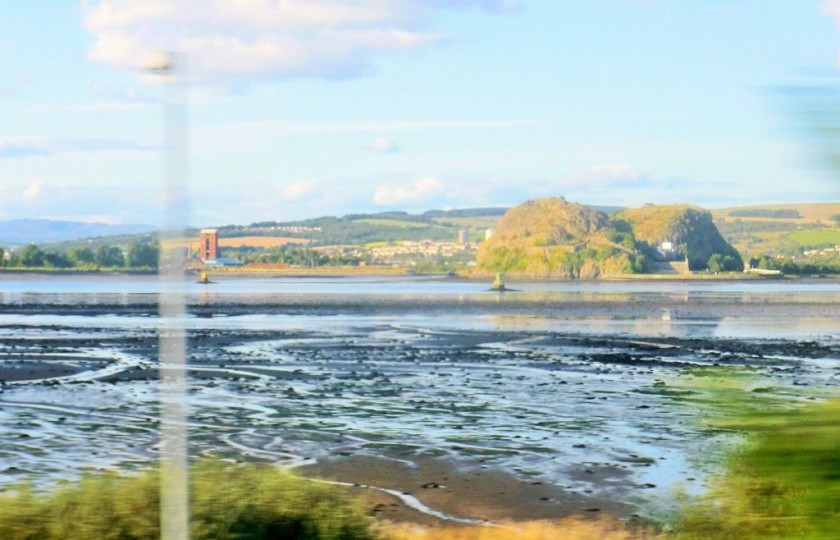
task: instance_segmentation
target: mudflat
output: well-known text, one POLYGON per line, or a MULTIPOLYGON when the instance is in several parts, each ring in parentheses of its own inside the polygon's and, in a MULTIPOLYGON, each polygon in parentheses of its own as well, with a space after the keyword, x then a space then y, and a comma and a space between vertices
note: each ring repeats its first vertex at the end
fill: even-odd
MULTIPOLYGON (((458 293, 421 283, 377 294, 368 289, 395 287, 392 283, 345 284, 323 284, 324 291, 305 292, 314 285, 282 282, 262 293, 251 282, 191 293, 188 326, 190 398, 189 438, 194 455, 211 454, 237 461, 260 461, 294 467, 304 476, 342 482, 368 499, 371 512, 388 519, 420 522, 549 519, 571 515, 611 514, 626 519, 667 509, 676 490, 698 493, 732 436, 703 426, 704 380, 726 366, 739 374, 741 385, 767 399, 794 402, 836 395, 840 384, 840 333, 833 314, 840 303, 840 290, 758 286, 748 291, 675 285, 628 290, 584 286, 575 292, 532 289, 503 296, 469 290, 458 293), (422 294, 424 287, 439 288, 432 294, 422 294)), ((154 464, 158 456, 160 391, 156 294, 60 291, 39 295, 6 294, 0 308, 0 480, 6 483, 29 477, 45 483, 97 468, 139 469, 154 464)))

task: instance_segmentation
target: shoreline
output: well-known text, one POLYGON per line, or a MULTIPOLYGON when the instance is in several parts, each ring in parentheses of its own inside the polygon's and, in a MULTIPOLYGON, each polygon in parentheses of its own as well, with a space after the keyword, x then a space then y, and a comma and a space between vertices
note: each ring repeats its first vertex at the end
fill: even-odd
MULTIPOLYGON (((401 278, 421 280, 447 280, 455 282, 474 283, 491 283, 495 275, 454 274, 450 273, 414 273, 405 268, 387 268, 323 267, 306 269, 296 267, 264 269, 231 267, 225 268, 201 269, 189 268, 184 271, 188 280, 205 272, 209 278, 227 278, 240 279, 263 278, 327 279, 372 278, 401 278)), ((539 284, 569 284, 588 283, 689 282, 726 283, 749 282, 825 282, 840 281, 840 275, 768 275, 745 273, 717 274, 694 273, 690 274, 633 274, 607 275, 596 278, 557 278, 534 276, 506 276, 504 282, 510 284, 532 283, 539 284)), ((0 268, 0 275, 28 277, 113 277, 158 276, 157 272, 146 270, 91 270, 0 268)))
MULTIPOLYGON (((432 526, 472 523, 494 523, 515 521, 554 520, 570 517, 596 518, 605 515, 621 520, 641 520, 634 505, 618 501, 619 497, 592 496, 549 483, 526 478, 480 463, 458 463, 450 459, 413 454, 409 457, 360 455, 331 457, 313 464, 294 468, 297 474, 316 481, 325 481, 346 487, 376 518, 393 522, 432 526), (430 511, 425 511, 410 502, 415 499, 430 511)), ((593 479, 599 492, 626 480, 626 472, 617 468, 593 479)))

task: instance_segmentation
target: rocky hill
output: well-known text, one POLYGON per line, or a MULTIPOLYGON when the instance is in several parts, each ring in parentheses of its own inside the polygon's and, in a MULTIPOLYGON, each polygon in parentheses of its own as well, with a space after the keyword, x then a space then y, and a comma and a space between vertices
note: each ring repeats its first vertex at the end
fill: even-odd
POLYGON ((545 198, 526 202, 508 211, 499 222, 494 235, 480 246, 477 259, 478 269, 487 272, 499 272, 510 275, 568 278, 583 277, 596 277, 603 274, 631 273, 644 270, 644 256, 637 252, 632 235, 615 229, 606 215, 586 206, 568 202, 562 198, 545 198))
POLYGON ((585 206, 569 202, 562 198, 545 198, 526 202, 508 211, 500 220, 493 236, 479 247, 477 262, 478 271, 535 277, 590 278, 606 275, 641 273, 658 270, 658 263, 688 258, 691 270, 706 270, 711 262, 713 270, 735 270, 743 267, 737 252, 719 235, 708 211, 688 206, 648 206, 620 211, 610 216, 585 206))
POLYGON ((708 268, 711 257, 717 253, 719 261, 725 268, 712 268, 712 270, 743 270, 743 263, 739 254, 722 236, 714 224, 712 214, 704 209, 687 205, 648 205, 641 208, 626 209, 610 216, 613 223, 620 228, 625 224, 631 229, 640 248, 649 254, 654 253, 664 245, 670 244, 670 248, 663 254, 670 258, 687 260, 691 270, 703 270, 708 268))

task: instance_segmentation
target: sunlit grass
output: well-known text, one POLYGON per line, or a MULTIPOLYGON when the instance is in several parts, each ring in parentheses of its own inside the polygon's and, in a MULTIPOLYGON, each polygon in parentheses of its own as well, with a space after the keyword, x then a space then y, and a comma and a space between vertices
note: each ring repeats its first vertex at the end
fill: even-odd
MULTIPOLYGON (((313 483, 268 466, 234 466, 214 460, 202 460, 192 467, 190 493, 190 530, 192 539, 291 539, 358 540, 379 538, 374 522, 359 505, 331 487, 313 483)), ((160 478, 156 471, 134 476, 122 476, 110 473, 88 474, 78 482, 66 482, 45 493, 35 492, 30 484, 20 485, 0 495, 0 537, 4 540, 148 540, 160 538, 159 486, 160 478)))
POLYGON ((610 519, 602 519, 596 521, 570 518, 559 521, 536 521, 516 523, 504 523, 497 526, 459 526, 430 528, 407 524, 389 526, 385 528, 386 537, 390 540, 633 540, 666 538, 662 535, 642 530, 633 530, 626 525, 610 519))
POLYGON ((795 404, 789 399, 780 399, 775 390, 763 387, 761 379, 746 370, 718 369, 698 373, 692 387, 705 392, 704 398, 694 401, 704 413, 709 428, 726 430, 743 435, 744 441, 727 452, 722 472, 712 480, 709 493, 699 498, 686 500, 675 523, 678 538, 703 539, 710 538, 759 539, 840 539, 840 400, 836 399, 821 403, 795 404))

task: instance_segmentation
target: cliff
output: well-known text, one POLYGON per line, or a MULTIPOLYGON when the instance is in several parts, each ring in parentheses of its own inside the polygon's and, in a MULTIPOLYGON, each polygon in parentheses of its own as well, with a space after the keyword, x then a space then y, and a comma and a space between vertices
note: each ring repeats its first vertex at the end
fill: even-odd
POLYGON ((641 250, 655 257, 663 243, 671 243, 671 253, 658 253, 666 258, 687 260, 691 270, 706 270, 712 260, 712 270, 743 270, 743 263, 739 254, 721 235, 713 222, 712 214, 704 209, 687 205, 648 205, 642 208, 626 209, 614 214, 611 218, 615 226, 631 230, 641 250))

